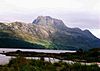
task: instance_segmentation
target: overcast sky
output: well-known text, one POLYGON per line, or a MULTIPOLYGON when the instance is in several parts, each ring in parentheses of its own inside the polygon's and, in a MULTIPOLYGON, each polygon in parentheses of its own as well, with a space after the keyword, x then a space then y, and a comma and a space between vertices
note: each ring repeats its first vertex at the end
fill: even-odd
POLYGON ((78 27, 82 29, 89 29, 93 34, 99 38, 100 38, 100 0, 0 0, 0 22, 12 22, 16 21, 27 22, 27 23, 31 22, 38 16, 51 16, 51 17, 63 20, 66 25, 70 27, 78 27))

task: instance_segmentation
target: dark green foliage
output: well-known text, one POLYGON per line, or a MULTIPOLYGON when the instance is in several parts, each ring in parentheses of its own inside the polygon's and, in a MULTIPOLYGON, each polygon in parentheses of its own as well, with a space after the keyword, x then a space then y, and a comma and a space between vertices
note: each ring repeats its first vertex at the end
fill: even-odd
POLYGON ((51 63, 46 61, 40 60, 24 59, 26 58, 22 57, 18 56, 18 57, 14 59, 10 59, 12 60, 8 63, 10 64, 5 65, 1 65, 0 67, 0 71, 100 71, 100 68, 96 65, 82 65, 79 63, 70 64, 60 61, 61 62, 51 63))
POLYGON ((35 44, 27 42, 23 40, 19 39, 14 36, 12 36, 9 34, 5 32, 0 32, 0 47, 6 47, 15 48, 13 47, 20 48, 36 48, 36 49, 40 48, 38 49, 45 48, 44 46, 37 44, 33 43, 35 44))
POLYGON ((88 51, 84 51, 81 49, 77 50, 77 52, 75 53, 62 53, 58 56, 62 56, 60 57, 65 60, 70 60, 80 62, 100 62, 100 49, 96 48, 95 49, 91 49, 88 51), (98 49, 98 50, 97 51, 97 49, 98 49))
POLYGON ((12 47, 21 48, 19 47, 24 48, 37 48, 38 49, 39 47, 40 49, 45 47, 43 46, 38 44, 34 44, 21 40, 9 38, 0 38, 0 47, 7 47, 14 48, 12 47))

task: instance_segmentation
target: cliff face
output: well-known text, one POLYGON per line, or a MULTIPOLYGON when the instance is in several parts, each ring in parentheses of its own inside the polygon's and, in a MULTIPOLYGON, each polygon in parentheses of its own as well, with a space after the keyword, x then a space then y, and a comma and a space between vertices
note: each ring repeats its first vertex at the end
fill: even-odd
MULTIPOLYGON (((45 47, 45 48, 54 49, 77 49, 81 48, 86 50, 92 48, 96 47, 100 47, 100 39, 96 38, 89 30, 86 30, 82 31, 81 29, 77 28, 70 28, 66 26, 63 22, 64 21, 62 21, 58 19, 52 18, 49 16, 40 16, 36 18, 33 22, 28 24, 20 22, 6 23, 0 23, 0 32, 4 32, 8 34, 10 36, 16 39, 20 39, 24 41, 26 41, 30 43, 33 43, 41 45, 45 47)), ((7 38, 8 38, 8 36, 4 37, 7 38)), ((0 36, 1 38, 4 36, 0 36)))

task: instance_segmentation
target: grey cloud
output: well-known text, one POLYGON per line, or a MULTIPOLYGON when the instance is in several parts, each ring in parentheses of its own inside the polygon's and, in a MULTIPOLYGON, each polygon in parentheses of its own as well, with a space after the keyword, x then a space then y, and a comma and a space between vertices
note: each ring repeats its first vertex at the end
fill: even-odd
POLYGON ((79 27, 85 29, 83 28, 94 29, 100 29, 100 15, 93 14, 85 13, 68 13, 70 14, 65 14, 63 17, 65 24, 72 27, 79 27))

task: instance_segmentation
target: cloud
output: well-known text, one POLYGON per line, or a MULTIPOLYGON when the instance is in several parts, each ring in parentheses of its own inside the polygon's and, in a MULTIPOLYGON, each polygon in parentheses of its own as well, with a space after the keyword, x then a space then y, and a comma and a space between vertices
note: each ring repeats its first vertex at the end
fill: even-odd
POLYGON ((94 13, 90 14, 92 13, 82 12, 78 12, 80 13, 69 13, 63 14, 63 18, 66 24, 67 25, 73 27, 79 27, 83 29, 87 29, 85 28, 90 29, 100 29, 100 15, 94 13))
POLYGON ((0 0, 0 9, 5 10, 7 9, 9 11, 14 11, 12 10, 20 11, 20 10, 24 11, 31 10, 31 11, 41 9, 39 8, 44 9, 49 9, 47 8, 58 9, 56 8, 61 9, 62 9, 62 8, 67 10, 67 11, 71 10, 72 11, 81 11, 79 10, 84 11, 84 10, 87 11, 96 11, 94 12, 99 11, 100 11, 100 7, 99 9, 100 5, 100 0, 0 0))
POLYGON ((74 7, 78 8, 82 5, 81 4, 74 0, 4 0, 5 2, 6 3, 11 5, 15 5, 16 7, 25 8, 31 9, 38 8, 58 8, 56 7, 60 8, 62 7, 65 8, 76 8, 74 7))
POLYGON ((100 38, 100 29, 90 29, 90 30, 92 33, 93 34, 97 37, 100 38))

